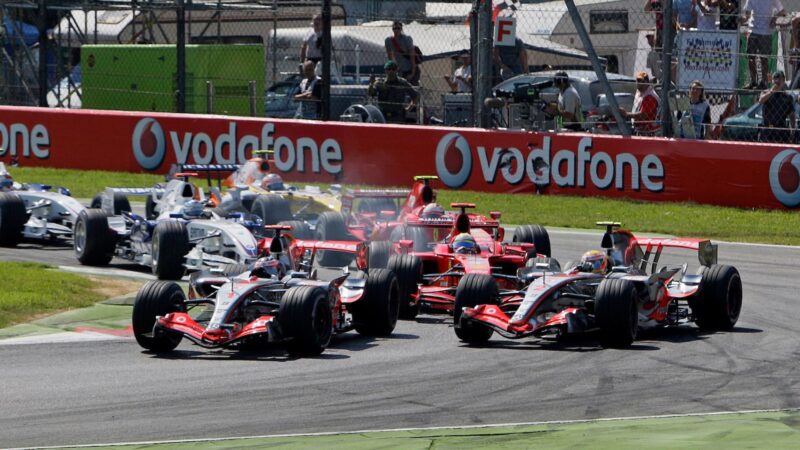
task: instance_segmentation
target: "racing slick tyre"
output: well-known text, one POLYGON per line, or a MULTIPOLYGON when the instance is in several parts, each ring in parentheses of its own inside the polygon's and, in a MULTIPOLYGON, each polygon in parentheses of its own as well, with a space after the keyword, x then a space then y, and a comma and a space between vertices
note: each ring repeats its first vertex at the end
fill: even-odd
POLYGON ((533 243, 535 245, 536 253, 545 255, 549 257, 551 256, 551 246, 548 232, 546 230, 542 225, 523 225, 516 228, 511 242, 533 243))
POLYGON ((390 256, 386 267, 395 274, 398 283, 399 305, 399 318, 405 320, 413 320, 416 316, 418 312, 418 306, 412 296, 418 292, 418 284, 422 282, 423 276, 423 270, 422 261, 417 257, 412 255, 403 254, 390 256))
POLYGON ((371 269, 367 276, 363 297, 354 303, 351 310, 356 331, 362 335, 373 336, 388 336, 394 331, 399 315, 399 293, 397 280, 394 273, 386 269, 371 269))
POLYGON ((84 265, 104 266, 108 264, 113 257, 116 244, 116 238, 109 226, 106 212, 100 209, 85 209, 78 215, 73 231, 73 247, 78 261, 84 265))
POLYGON ((599 334, 600 345, 607 348, 627 348, 635 341, 638 331, 638 308, 635 285, 631 281, 622 279, 604 279, 597 289, 595 299, 595 313, 599 334))
POLYGON ((303 356, 312 356, 321 354, 329 343, 333 332, 332 323, 332 312, 327 293, 324 288, 317 286, 295 286, 286 291, 281 301, 277 319, 284 337, 290 339, 287 344, 287 350, 290 355, 303 356))
POLYGON ((731 330, 738 320, 742 305, 742 286, 740 274, 735 267, 727 265, 712 265, 704 270, 702 274, 702 281, 700 291, 688 301, 698 327, 704 330, 731 330))
POLYGON ((236 263, 230 263, 226 264, 222 264, 219 268, 219 272, 222 276, 229 277, 234 277, 239 275, 250 270, 250 266, 246 264, 236 263))
MULTIPOLYGON (((124 194, 115 192, 114 195, 113 205, 114 215, 118 215, 124 212, 131 212, 132 210, 130 203, 128 199, 124 194)), ((102 193, 97 193, 93 198, 89 208, 102 209, 102 193)))
POLYGON ((393 244, 388 241, 372 241, 369 245, 369 250, 368 265, 370 269, 375 268, 386 268, 392 251, 393 244))
POLYGON ((164 316, 173 312, 185 312, 185 294, 177 283, 164 281, 149 281, 138 291, 134 303, 132 315, 132 327, 135 338, 141 347, 154 352, 168 352, 173 350, 178 346, 182 339, 180 334, 161 331, 153 331, 157 316, 164 316))
POLYGON ((184 262, 185 255, 189 252, 190 248, 187 229, 184 223, 170 220, 157 223, 153 233, 151 252, 152 258, 152 272, 161 280, 180 280, 185 271, 184 262))
POLYGON ((29 216, 26 210, 24 202, 18 195, 10 193, 4 193, 0 192, 0 246, 4 246, 13 247, 22 240, 24 228, 29 216))
POLYGON ((466 274, 460 280, 456 290, 453 321, 455 333, 459 339, 471 345, 482 344, 488 341, 493 334, 493 330, 485 325, 461 320, 463 309, 467 307, 474 307, 481 304, 497 304, 499 295, 497 285, 493 277, 483 274, 466 274))
POLYGON ((293 228, 287 232, 291 234, 294 238, 302 240, 309 240, 314 239, 314 234, 308 224, 302 221, 298 220, 287 220, 277 223, 280 225, 285 225, 290 226, 293 228))
MULTIPOLYGON (((318 217, 316 227, 316 237, 318 240, 339 241, 353 240, 353 238, 348 232, 345 223, 345 217, 341 212, 327 211, 322 213, 318 217)), ((352 256, 343 252, 325 251, 317 251, 317 258, 322 266, 331 267, 343 267, 349 265, 352 260, 352 256)))
POLYGON ((155 220, 159 214, 155 211, 156 203, 154 199, 152 194, 147 195, 145 202, 145 216, 147 220, 155 220))
MULTIPOLYGON (((256 215, 262 219, 264 225, 272 225, 277 224, 282 221, 293 220, 289 202, 281 196, 276 194, 266 194, 257 196, 253 202, 250 212, 256 215)), ((267 237, 271 237, 273 233, 267 229, 267 237)))

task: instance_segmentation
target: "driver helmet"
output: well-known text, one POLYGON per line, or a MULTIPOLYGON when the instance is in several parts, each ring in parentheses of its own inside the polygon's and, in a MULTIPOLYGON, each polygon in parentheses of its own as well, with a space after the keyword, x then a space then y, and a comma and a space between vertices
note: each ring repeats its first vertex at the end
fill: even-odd
POLYGON ((480 249, 476 241, 473 236, 468 233, 461 233, 455 237, 452 243, 452 248, 455 253, 461 253, 474 254, 479 253, 480 249))
POLYGON ((581 258, 581 266, 587 271, 594 273, 605 273, 607 270, 609 265, 607 256, 603 252, 596 250, 592 250, 583 254, 581 258))
POLYGON ((258 259, 254 264, 251 272, 251 276, 255 276, 261 278, 279 277, 279 268, 280 262, 272 256, 267 256, 258 259))
POLYGON ((430 203, 423 207, 421 212, 420 217, 425 218, 436 218, 441 217, 445 214, 445 210, 437 203, 430 203))
POLYGON ((282 179, 278 174, 270 173, 265 175, 261 182, 261 187, 266 190, 274 191, 281 190, 285 190, 285 188, 282 179))
POLYGON ((198 217, 202 215, 204 207, 203 203, 199 201, 192 199, 185 202, 182 208, 182 215, 189 217, 198 217))

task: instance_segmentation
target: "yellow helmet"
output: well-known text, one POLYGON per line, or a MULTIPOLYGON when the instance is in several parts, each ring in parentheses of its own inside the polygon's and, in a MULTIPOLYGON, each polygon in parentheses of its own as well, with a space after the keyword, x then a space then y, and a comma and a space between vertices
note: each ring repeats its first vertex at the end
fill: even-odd
POLYGON ((595 273, 605 273, 608 267, 608 257, 603 252, 596 250, 592 250, 583 254, 581 258, 581 267, 588 271, 595 273))

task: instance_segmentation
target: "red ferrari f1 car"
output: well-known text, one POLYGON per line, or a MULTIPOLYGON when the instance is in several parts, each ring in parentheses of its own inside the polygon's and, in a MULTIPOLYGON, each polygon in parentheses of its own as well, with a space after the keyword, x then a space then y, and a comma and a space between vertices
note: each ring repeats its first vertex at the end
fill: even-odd
POLYGON ((466 275, 456 293, 454 321, 455 334, 469 344, 485 343, 495 331, 503 337, 515 339, 531 336, 558 336, 597 330, 601 346, 621 348, 631 346, 641 329, 694 322, 703 330, 731 330, 737 322, 742 304, 742 282, 736 267, 717 264, 717 246, 708 240, 684 238, 637 238, 631 232, 619 229, 620 223, 598 223, 608 228, 600 244, 606 253, 597 252, 603 258, 576 264, 565 263, 565 272, 554 272, 545 267, 533 267, 520 270, 518 289, 498 289, 488 275, 466 275), (700 266, 696 274, 687 273, 688 264, 658 266, 665 248, 679 248, 697 251, 700 266))
MULTIPOLYGON (((288 252, 282 251, 287 241, 279 232, 290 227, 277 225, 269 227, 277 232, 270 245, 270 256, 260 259, 250 267, 234 263, 220 272, 198 272, 192 275, 187 299, 179 285, 171 282, 155 281, 147 283, 137 294, 133 310, 133 329, 136 340, 143 348, 156 352, 169 352, 176 348, 184 337, 205 348, 239 348, 244 345, 284 341, 289 353, 295 355, 315 355, 324 351, 334 333, 341 333, 354 329, 362 334, 384 336, 392 333, 398 317, 399 304, 397 282, 393 273, 384 269, 367 269, 367 247, 361 242, 292 241, 288 252), (347 255, 351 264, 330 270, 320 266, 317 256, 322 253, 347 255), (338 274, 330 281, 323 281, 317 274, 322 270, 334 271, 338 274), (191 310, 199 305, 199 314, 191 310)), ((340 255, 338 261, 346 260, 340 255)))

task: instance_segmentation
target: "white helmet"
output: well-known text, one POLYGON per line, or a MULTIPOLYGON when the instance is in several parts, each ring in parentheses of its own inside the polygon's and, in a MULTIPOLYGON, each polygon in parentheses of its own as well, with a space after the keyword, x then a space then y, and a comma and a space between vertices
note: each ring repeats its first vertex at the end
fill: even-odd
POLYGON ((189 200, 182 206, 182 215, 189 217, 199 217, 203 212, 204 207, 203 203, 196 200, 189 200))
POLYGON ((285 189, 282 179, 279 175, 273 173, 269 173, 264 176, 261 182, 261 187, 266 190, 276 191, 285 189))
POLYGON ((445 210, 437 203, 429 203, 423 208, 421 212, 420 217, 425 218, 432 218, 441 217, 445 214, 445 210))

